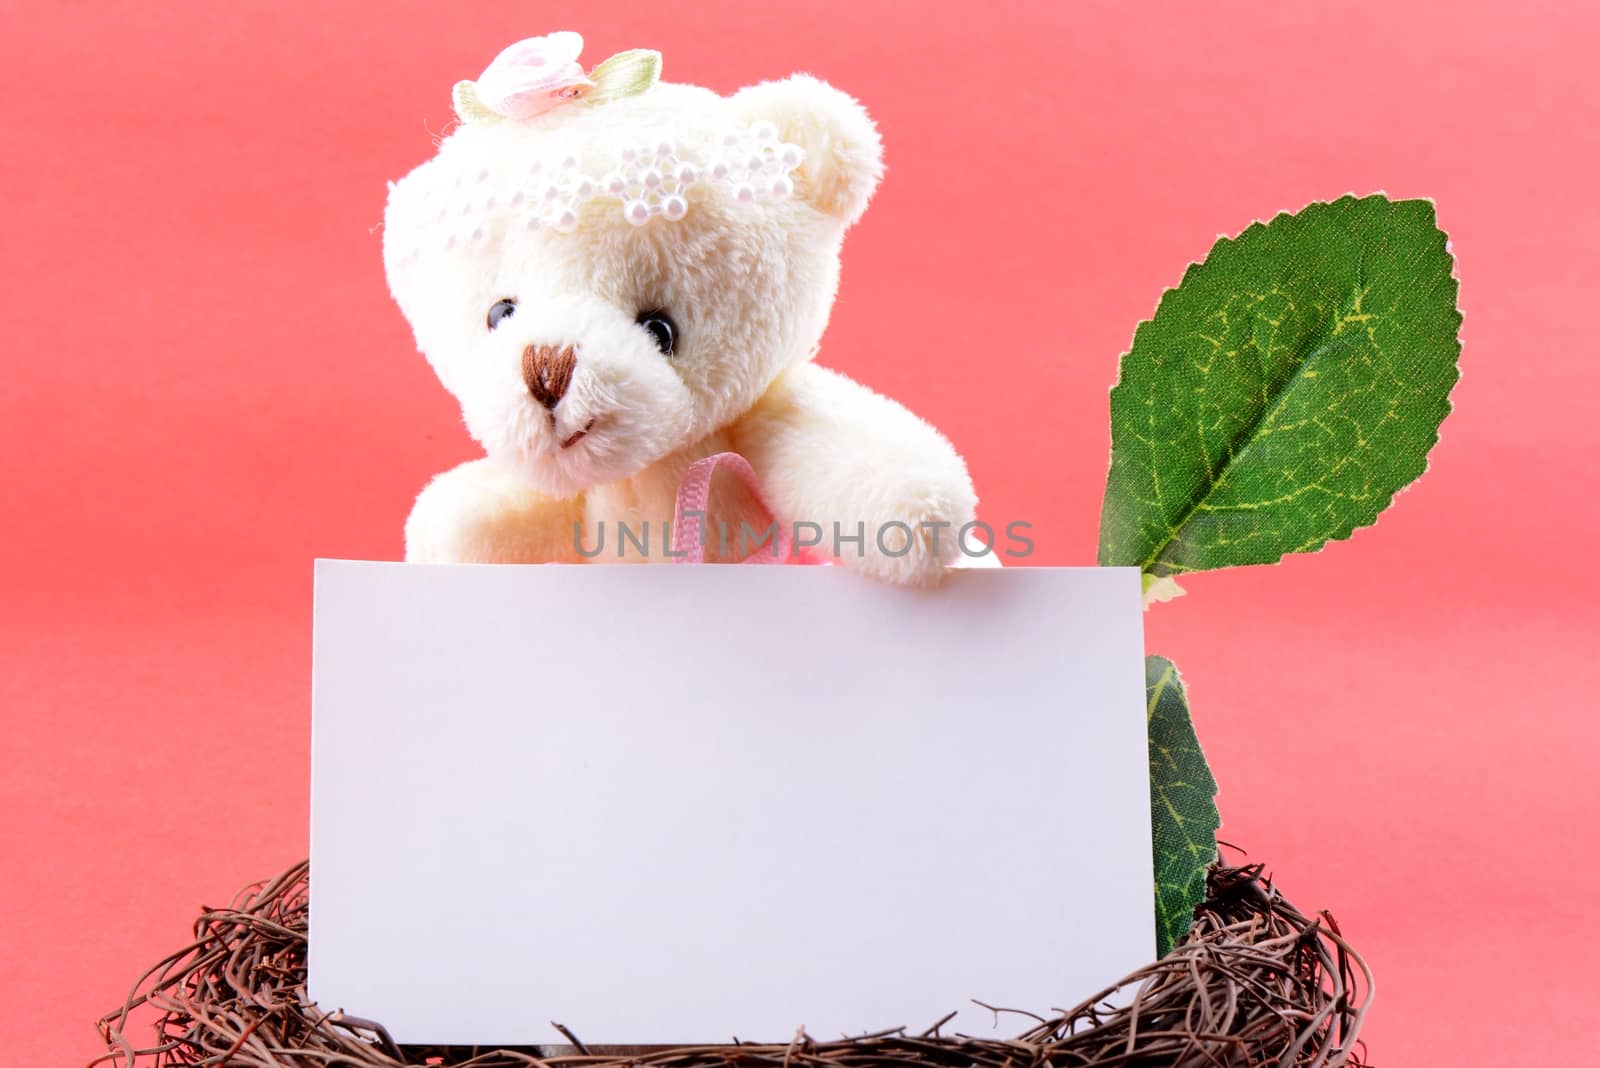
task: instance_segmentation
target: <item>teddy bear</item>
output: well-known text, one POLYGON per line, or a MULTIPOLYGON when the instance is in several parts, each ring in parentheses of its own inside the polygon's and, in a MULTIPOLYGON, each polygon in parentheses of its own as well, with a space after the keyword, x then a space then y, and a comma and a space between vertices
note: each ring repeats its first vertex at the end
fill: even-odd
POLYGON ((579 34, 564 32, 518 42, 501 53, 476 81, 455 86, 456 123, 430 159, 390 186, 382 234, 388 284, 423 353, 486 455, 434 477, 419 494, 404 528, 407 561, 533 563, 666 558, 659 540, 653 553, 599 554, 594 547, 669 522, 684 475, 698 460, 730 453, 747 460, 755 485, 718 478, 704 522, 710 556, 733 561, 761 552, 745 531, 803 530, 796 546, 890 584, 931 585, 966 551, 958 537, 972 522, 977 500, 965 463, 945 436, 903 406, 814 362, 835 296, 844 234, 861 216, 883 173, 881 142, 873 122, 855 98, 803 73, 722 96, 704 87, 661 82, 659 53, 633 49, 584 71, 579 34))

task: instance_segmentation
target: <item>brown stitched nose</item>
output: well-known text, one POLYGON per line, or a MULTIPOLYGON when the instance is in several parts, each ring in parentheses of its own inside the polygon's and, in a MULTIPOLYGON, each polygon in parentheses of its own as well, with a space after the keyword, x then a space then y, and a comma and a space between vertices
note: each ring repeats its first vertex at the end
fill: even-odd
POLYGON ((522 375, 531 395, 544 407, 553 411, 570 386, 576 362, 576 354, 573 346, 529 345, 524 350, 521 362, 522 375))

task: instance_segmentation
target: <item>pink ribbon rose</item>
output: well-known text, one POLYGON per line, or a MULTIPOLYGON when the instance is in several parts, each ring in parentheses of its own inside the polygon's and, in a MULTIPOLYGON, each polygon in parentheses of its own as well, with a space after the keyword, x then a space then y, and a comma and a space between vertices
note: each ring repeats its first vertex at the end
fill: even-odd
POLYGON ((504 49, 485 70, 475 84, 476 97, 483 106, 500 115, 516 119, 530 118, 581 96, 594 86, 577 61, 583 46, 581 34, 562 30, 545 36, 522 40, 504 49))

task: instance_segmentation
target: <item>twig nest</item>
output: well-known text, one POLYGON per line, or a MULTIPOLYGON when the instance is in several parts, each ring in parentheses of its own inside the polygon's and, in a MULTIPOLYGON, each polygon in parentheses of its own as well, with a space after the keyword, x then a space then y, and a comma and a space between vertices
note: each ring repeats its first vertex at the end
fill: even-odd
POLYGON ((818 1041, 801 1032, 787 1045, 655 1047, 608 1051, 586 1048, 574 1034, 572 1046, 497 1050, 395 1046, 380 1023, 319 1009, 305 1000, 308 865, 302 862, 273 880, 249 887, 227 908, 205 911, 195 925, 195 941, 150 969, 118 1009, 98 1022, 108 1051, 93 1063, 132 1068, 226 1063, 241 1068, 307 1068, 343 1064, 375 1068, 436 1065, 482 1068, 649 1065, 664 1068, 1046 1068, 1280 1065, 1320 1068, 1359 1063, 1358 1033, 1371 998, 1370 972, 1326 913, 1310 919, 1285 901, 1258 865, 1212 869, 1208 895, 1189 934, 1169 955, 1112 984, 1090 1001, 1049 1017, 1018 1014, 1033 1022, 1014 1041, 980 1040, 942 1033, 942 1021, 919 1033, 897 1028, 848 1040, 818 1041))

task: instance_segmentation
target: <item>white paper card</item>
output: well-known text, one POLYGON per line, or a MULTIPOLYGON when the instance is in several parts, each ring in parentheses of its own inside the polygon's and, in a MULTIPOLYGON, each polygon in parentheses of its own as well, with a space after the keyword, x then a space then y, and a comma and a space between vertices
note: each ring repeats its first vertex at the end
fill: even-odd
POLYGON ((316 572, 309 988, 319 1006, 381 1021, 399 1043, 524 1044, 559 1042, 555 1020, 592 1045, 789 1040, 800 1025, 820 1039, 902 1025, 917 1031, 960 1009, 946 1033, 1018 1034, 1027 1022, 978 1009, 971 1000, 1041 1012, 1075 1003, 1154 957, 1152 875, 1139 578, 1136 569, 1013 569, 957 572, 935 592, 886 588, 840 568, 749 566, 438 566, 319 560, 316 572))

